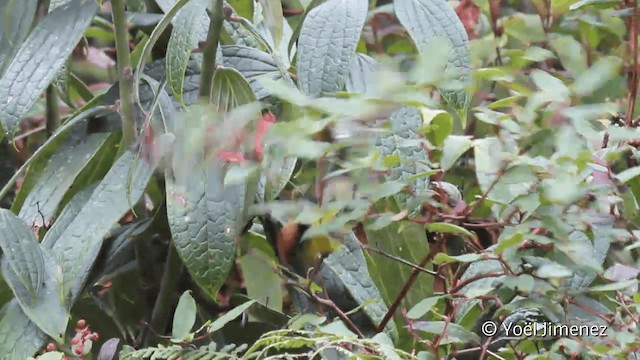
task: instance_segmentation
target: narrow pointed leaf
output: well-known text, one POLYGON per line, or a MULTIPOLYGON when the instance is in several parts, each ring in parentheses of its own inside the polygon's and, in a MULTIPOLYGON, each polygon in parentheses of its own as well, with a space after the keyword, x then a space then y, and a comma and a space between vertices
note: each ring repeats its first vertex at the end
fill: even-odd
POLYGON ((282 10, 282 5, 281 0, 258 0, 262 6, 264 20, 267 25, 268 26, 274 41, 274 48, 278 48, 283 39, 283 28, 284 18, 282 10))
POLYGON ((29 33, 30 28, 35 14, 38 0, 9 0, 0 2, 0 29, 0 78, 5 68, 10 62, 29 33))
POLYGON ((330 94, 343 89, 347 79, 351 60, 354 56, 367 13, 368 7, 368 0, 329 0, 316 7, 308 13, 301 28, 300 35, 298 41, 297 60, 298 82, 303 92, 314 97, 324 94, 330 94))
POLYGON ((51 12, 39 23, 26 40, 0 79, 0 119, 6 132, 14 133, 20 119, 32 106, 65 63, 69 55, 82 36, 98 8, 95 0, 74 0, 51 12))
POLYGON ((167 49, 167 56, 166 58, 168 83, 175 98, 181 103, 183 103, 182 94, 186 68, 191 54, 191 50, 197 46, 199 40, 201 23, 193 20, 200 18, 206 11, 208 0, 196 0, 190 2, 182 8, 176 16, 173 22, 173 28, 167 49))

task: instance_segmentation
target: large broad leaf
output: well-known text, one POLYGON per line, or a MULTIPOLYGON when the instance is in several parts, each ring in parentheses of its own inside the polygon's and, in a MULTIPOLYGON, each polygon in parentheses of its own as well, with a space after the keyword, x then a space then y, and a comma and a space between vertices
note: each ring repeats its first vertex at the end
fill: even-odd
MULTIPOLYGON (((420 143, 421 139, 420 133, 424 124, 420 113, 418 109, 410 107, 404 107, 392 113, 390 118, 391 126, 391 134, 379 137, 377 141, 382 151, 382 156, 399 156, 400 164, 392 168, 392 172, 388 179, 409 184, 414 192, 418 194, 424 194, 428 189, 428 177, 415 177, 430 170, 427 164, 428 157, 426 152, 420 143)), ((399 199, 403 203, 403 199, 399 199)))
MULTIPOLYGON (((383 228, 376 229, 369 225, 365 229, 370 247, 381 250, 385 253, 405 260, 413 264, 420 264, 429 251, 429 246, 424 228, 418 224, 411 224, 395 222, 383 228)), ((371 270, 373 278, 378 286, 385 301, 392 303, 400 293, 402 288, 414 271, 412 267, 380 254, 371 252, 370 254, 372 262, 375 266, 371 270)), ((433 293, 433 277, 425 273, 419 273, 402 304, 403 308, 410 309, 420 301, 433 293)), ((384 210, 385 206, 379 204, 378 210, 384 210)), ((426 268, 430 268, 430 264, 426 264, 426 268)), ((393 202, 390 198, 388 201, 393 202)))
MULTIPOLYGON (((37 350, 43 346, 47 336, 35 323, 31 321, 21 308, 15 298, 6 308, 5 314, 0 322, 0 349, 1 359, 5 360, 22 359, 34 354, 37 350)), ((72 223, 89 199, 95 187, 91 187, 77 194, 63 210, 51 229, 47 233, 41 247, 50 252, 53 244, 59 239, 59 235, 72 223)))
POLYGON ((209 0, 194 0, 183 7, 176 16, 173 22, 173 28, 167 49, 167 56, 166 58, 168 83, 172 91, 174 97, 181 103, 183 103, 182 94, 186 68, 191 54, 191 50, 196 47, 201 35, 199 30, 202 28, 200 22, 194 20, 206 15, 206 10, 209 0))
POLYGON ((264 77, 275 80, 281 78, 281 74, 277 65, 274 60, 273 56, 267 53, 251 47, 240 45, 222 45, 223 63, 225 67, 231 67, 237 70, 246 78, 255 94, 258 99, 262 99, 268 96, 269 94, 260 83, 260 79, 264 77))
POLYGON ((281 312, 283 303, 283 295, 282 280, 275 270, 277 266, 274 260, 256 248, 251 248, 247 253, 238 259, 246 286, 248 297, 276 311, 281 312))
POLYGON ((74 0, 58 8, 45 17, 36 27, 26 40, 6 70, 0 81, 0 119, 6 132, 13 133, 16 128, 21 117, 28 111, 65 63, 68 57, 96 12, 98 7, 94 0, 74 0))
MULTIPOLYGON (((470 51, 468 37, 463 25, 455 12, 450 6, 446 0, 394 0, 394 10, 399 21, 404 26, 415 43, 419 52, 427 54, 431 51, 430 47, 436 38, 445 40, 450 47, 449 64, 446 71, 461 82, 463 86, 467 86, 470 79, 470 51)), ((469 94, 464 90, 457 91, 443 91, 443 94, 452 107, 460 112, 466 112, 470 98, 469 94)))
POLYGON ((297 60, 297 74, 301 90, 311 96, 319 96, 342 90, 348 77, 350 62, 355 53, 368 9, 368 0, 329 0, 310 11, 304 20, 298 41, 297 60))
MULTIPOLYGON (((236 242, 246 222, 245 216, 247 199, 253 200, 255 189, 254 182, 247 177, 232 183, 225 182, 227 167, 218 157, 219 153, 213 154, 214 159, 207 158, 205 144, 198 142, 204 128, 221 128, 223 124, 218 117, 207 116, 203 124, 196 123, 203 117, 191 115, 178 122, 173 130, 176 140, 171 166, 166 171, 167 214, 173 240, 177 251, 196 283, 214 299, 226 279, 234 261, 236 249, 236 242)), ((220 71, 215 74, 212 93, 213 103, 223 111, 252 101, 249 87, 236 70, 224 69, 223 75, 219 77, 220 71)), ((229 115, 230 122, 234 121, 233 116, 229 115)))
POLYGON ((0 209, 0 248, 3 252, 2 265, 2 271, 5 279, 13 291, 16 297, 23 303, 32 305, 42 284, 45 270, 44 259, 39 243, 33 234, 23 221, 8 210, 4 209, 0 209))
MULTIPOLYGON (((367 303, 364 307, 363 311, 376 326, 380 324, 382 320, 388 311, 386 304, 379 291, 369 274, 365 257, 359 242, 352 232, 343 245, 336 251, 330 254, 323 262, 323 266, 326 266, 326 274, 323 274, 323 282, 325 286, 333 280, 340 283, 356 302, 359 305, 367 303)), ((398 339, 398 334, 397 329, 393 321, 386 323, 385 332, 393 339, 398 339)))
MULTIPOLYGON (((167 176, 167 213, 174 243, 179 254, 195 281, 214 299, 232 267, 236 249, 236 240, 244 226, 244 203, 246 195, 245 183, 225 187, 224 180, 225 170, 220 162, 209 163, 203 158, 181 174, 185 183, 175 183, 171 176, 167 176)), ((181 168, 178 164, 186 157, 184 149, 189 140, 187 136, 176 133, 176 151, 174 155, 174 168, 181 168)))
MULTIPOLYGON (((124 155, 119 158, 92 194, 86 205, 62 233, 52 246, 52 250, 60 264, 62 268, 64 291, 65 296, 71 295, 71 299, 75 299, 84 285, 95 260, 99 252, 104 238, 112 228, 142 196, 154 170, 152 166, 145 160, 137 158, 137 153, 128 150, 124 155)), ((43 245, 47 244, 48 233, 43 240, 43 245)))
POLYGON ((26 198, 24 204, 20 210, 19 217, 29 224, 39 227, 48 226, 55 215, 63 198, 81 172, 96 155, 108 137, 108 133, 98 133, 86 135, 86 124, 79 124, 63 142, 49 160, 38 181, 26 198))
POLYGON ((0 26, 0 76, 2 76, 4 70, 18 50, 20 46, 27 36, 35 14, 38 0, 8 0, 0 2, 0 22, 3 26, 0 26))

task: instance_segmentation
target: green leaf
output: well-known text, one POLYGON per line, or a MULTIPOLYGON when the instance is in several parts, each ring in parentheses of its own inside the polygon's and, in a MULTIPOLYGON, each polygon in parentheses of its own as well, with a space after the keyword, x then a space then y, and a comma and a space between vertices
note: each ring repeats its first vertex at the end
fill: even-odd
MULTIPOLYGON (((395 221, 384 227, 376 229, 374 223, 365 225, 365 230, 370 247, 381 250, 385 253, 405 260, 413 264, 420 264, 429 251, 429 246, 424 227, 419 224, 395 221)), ((386 302, 390 304, 395 300, 402 288, 413 272, 413 268, 376 252, 370 252, 370 269, 371 275, 386 302)), ((409 309, 433 292, 433 279, 431 275, 420 272, 402 303, 402 307, 409 309)), ((388 209, 395 212, 399 210, 391 198, 374 206, 376 211, 388 209)), ((429 269, 430 264, 424 266, 429 269)))
POLYGON ((254 0, 228 0, 229 5, 231 5, 238 15, 247 19, 252 19, 254 12, 254 0))
POLYGON ((425 298, 411 308, 406 314, 407 318, 412 319, 416 319, 420 318, 429 312, 438 302, 444 296, 435 296, 433 297, 425 298))
POLYGON ((276 311, 281 312, 283 303, 283 295, 282 280, 274 269, 276 269, 277 265, 274 260, 267 256, 261 251, 251 248, 248 253, 238 259, 246 286, 248 297, 276 311))
POLYGON ((544 71, 538 70, 534 70, 530 75, 533 81, 538 88, 547 94, 551 100, 556 101, 567 101, 570 95, 570 91, 563 82, 559 79, 544 71))
POLYGON ((191 295, 191 291, 187 290, 181 295, 176 309, 174 313, 172 331, 172 338, 177 341, 181 341, 187 338, 190 333, 195 323, 197 309, 195 301, 191 295))
POLYGON ((373 58, 365 54, 358 53, 351 60, 349 72, 349 75, 346 82, 346 90, 352 92, 357 92, 364 93, 371 92, 375 86, 375 80, 376 71, 381 65, 373 58))
POLYGON ((585 96, 591 94, 602 87, 608 82, 618 76, 623 61, 620 58, 612 56, 608 56, 602 58, 591 67, 579 76, 574 82, 573 87, 577 96, 585 96))
POLYGON ((447 138, 452 133, 454 124, 453 117, 448 112, 441 110, 434 110, 423 108, 420 111, 426 129, 425 129, 427 138, 432 144, 438 147, 442 146, 447 138))
POLYGON ((309 11, 302 25, 297 45, 297 71, 299 85, 303 92, 313 97, 334 93, 343 89, 348 76, 351 60, 354 56, 367 13, 368 1, 364 0, 329 0, 309 11))
MULTIPOLYGON (((232 184, 225 184, 226 166, 216 158, 208 160, 202 140, 202 131, 207 126, 216 126, 221 129, 221 122, 215 113, 204 116, 195 114, 194 112, 176 122, 176 126, 173 130, 176 139, 173 157, 166 171, 167 199, 167 212, 173 240, 179 255, 197 284, 214 300, 218 291, 225 281, 233 264, 236 251, 236 242, 245 224, 248 198, 253 201, 255 194, 254 178, 246 178, 240 183, 236 181, 232 184), (199 125, 197 121, 203 120, 207 122, 199 125)), ((251 114, 254 118, 259 115, 251 114)))
POLYGON ((427 225, 427 231, 431 232, 442 233, 455 234, 459 234, 464 235, 470 237, 476 237, 476 235, 464 228, 455 224, 439 222, 437 223, 431 223, 427 225))
POLYGON ((249 84, 238 70, 231 68, 216 69, 213 80, 211 94, 211 103, 217 106, 218 111, 227 112, 242 105, 246 105, 257 100, 249 84))
POLYGON ((272 55, 258 49, 240 45, 221 45, 223 57, 223 65, 238 70, 245 78, 249 83, 255 94, 258 99, 262 99, 271 94, 261 84, 260 79, 265 78, 276 80, 282 77, 279 69, 272 55))
POLYGON ((17 298, 19 298, 21 302, 30 306, 32 305, 40 289, 45 275, 44 257, 37 240, 30 230, 22 220, 6 209, 0 209, 0 248, 3 252, 2 265, 2 271, 5 279, 17 298))
POLYGON ((223 328, 226 324, 235 319, 243 313, 257 301, 251 300, 236 307, 225 314, 221 316, 212 323, 207 330, 208 333, 212 333, 218 330, 223 328))
POLYGON ((616 175, 616 177, 620 182, 624 184, 638 176, 640 176, 640 166, 636 166, 625 170, 616 175))
POLYGON ((86 135, 87 124, 79 124, 62 143, 48 161, 37 182, 26 198, 23 205, 20 209, 19 217, 30 225, 34 225, 40 228, 48 225, 56 214, 63 198, 81 172, 96 155, 108 137, 108 133, 97 133, 86 135))
POLYGON ((486 254, 477 254, 473 253, 456 256, 451 256, 445 253, 437 253, 433 261, 434 264, 441 264, 453 262, 458 262, 469 263, 477 261, 482 259, 486 257, 486 254))
POLYGON ((93 192, 86 204, 75 217, 61 232, 57 240, 53 235, 59 231, 57 221, 43 239, 42 246, 50 249, 55 255, 60 264, 64 281, 62 293, 66 296, 70 296, 72 302, 80 293, 96 258, 101 248, 103 239, 118 222, 142 196, 152 175, 154 168, 143 159, 138 159, 136 152, 128 151, 118 159, 93 192))
MULTIPOLYGON (((31 321, 21 308, 16 299, 13 299, 7 306, 0 324, 0 354, 4 354, 0 358, 4 360, 9 360, 25 358, 33 354, 44 345, 47 335, 37 327, 35 323, 31 321)), ((90 187, 77 194, 63 210, 51 229, 46 233, 47 243, 43 242, 42 246, 46 251, 50 251, 53 244, 59 239, 59 235, 69 226, 89 199, 94 187, 90 187)), ((58 296, 52 296, 53 300, 58 296)))
POLYGON ((586 54, 583 47, 579 41, 575 40, 573 36, 552 34, 549 42, 554 51, 556 52, 564 69, 574 76, 574 78, 579 76, 588 69, 586 54))
POLYGON ((182 96, 185 73, 192 49, 196 47, 198 43, 200 35, 198 31, 201 27, 200 22, 194 20, 205 14, 209 0, 196 0, 190 2, 181 9, 176 16, 173 22, 173 29, 167 47, 166 63, 168 83, 174 96, 180 104, 184 104, 182 96))
POLYGON ((390 120, 392 129, 392 133, 388 135, 378 137, 377 141, 377 145, 381 147, 383 157, 393 155, 399 155, 401 164, 392 168, 391 174, 388 179, 394 181, 400 181, 410 185, 415 194, 425 194, 428 190, 429 177, 416 177, 416 175, 426 173, 431 170, 427 164, 428 158, 426 152, 419 144, 408 146, 403 144, 403 142, 420 142, 423 125, 423 121, 419 109, 408 107, 404 107, 391 114, 390 120))
MULTIPOLYGON (((136 70, 134 73, 134 88, 139 90, 140 84, 140 80, 143 73, 143 69, 147 58, 151 55, 151 51, 160 37, 171 23, 173 19, 181 8, 185 6, 190 0, 179 0, 170 6, 168 2, 158 3, 158 4, 165 12, 164 16, 152 32, 144 46, 141 53, 139 62, 136 66, 136 70), (167 5, 171 8, 164 9, 168 7, 162 5, 167 5)), ((136 99, 140 102, 139 95, 137 91, 136 99)))
POLYGON ((452 343, 464 343, 473 342, 480 343, 480 339, 478 335, 455 323, 442 321, 429 321, 427 322, 417 322, 412 324, 412 328, 416 330, 438 335, 445 334, 440 343, 444 345, 452 343))
POLYGON ((8 134, 15 131, 21 117, 26 114, 65 63, 68 57, 98 9, 97 3, 93 0, 74 0, 53 11, 42 20, 31 33, 22 46, 0 80, 0 108, 0 118, 3 127, 8 134))
POLYGON ((638 285, 638 279, 631 279, 629 280, 614 282, 609 284, 593 286, 589 288, 589 292, 601 292, 614 291, 623 290, 627 289, 632 288, 638 285))
POLYGON ((593 5, 599 8, 608 8, 620 4, 623 0, 580 0, 570 5, 570 10, 577 10, 581 8, 586 6, 593 5))
MULTIPOLYGON (((436 39, 446 40, 450 48, 449 55, 449 65, 445 71, 460 82, 463 86, 467 86, 471 78, 470 65, 470 51, 468 37, 463 25, 455 12, 445 0, 394 0, 394 10, 398 19, 410 35, 420 53, 429 53, 432 42, 436 39)), ((444 90, 443 94, 449 104, 457 111, 466 113, 470 100, 469 95, 465 89, 456 91, 444 90)))
MULTIPOLYGON (((356 302, 358 306, 366 303, 363 310, 375 326, 379 325, 388 311, 388 309, 376 285, 369 274, 365 257, 359 242, 353 233, 350 233, 338 250, 330 254, 322 263, 321 269, 323 284, 331 291, 328 284, 332 282, 337 282, 343 285, 342 295, 346 291, 356 302), (327 271, 322 271, 325 265, 327 271)), ((398 332, 394 322, 390 321, 386 326, 384 330, 392 339, 398 339, 398 332)), ((330 291, 329 298, 335 298, 331 295, 338 296, 342 294, 333 294, 330 291)), ((339 285, 335 289, 341 289, 339 285)))
POLYGON ((468 150, 473 146, 473 142, 469 136, 461 136, 451 135, 445 138, 442 153, 442 157, 440 162, 442 170, 446 171, 452 168, 455 164, 458 159, 468 150))
POLYGON ((281 0, 258 0, 262 6, 262 10, 264 19, 270 30, 274 43, 274 48, 278 49, 283 39, 283 27, 284 19, 281 0))
POLYGON ((3 75, 5 67, 9 64, 27 36, 29 32, 36 10, 38 4, 38 0, 8 0, 0 2, 0 22, 3 26, 0 26, 0 54, 0 77, 3 75))

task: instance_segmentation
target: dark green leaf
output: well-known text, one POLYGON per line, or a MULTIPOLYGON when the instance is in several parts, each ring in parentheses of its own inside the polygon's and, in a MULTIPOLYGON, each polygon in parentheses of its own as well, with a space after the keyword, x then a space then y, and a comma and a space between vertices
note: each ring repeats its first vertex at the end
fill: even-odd
POLYGON ((429 312, 437 303, 443 296, 433 296, 435 297, 426 298, 422 300, 411 308, 407 313, 407 318, 412 319, 417 319, 423 316, 429 312))
POLYGON ((348 76, 351 60, 354 56, 368 9, 368 1, 364 0, 329 0, 309 12, 302 25, 298 42, 297 59, 298 82, 302 91, 313 97, 319 96, 323 94, 330 94, 343 89, 348 76))
POLYGON ((432 334, 445 334, 440 344, 461 343, 475 342, 479 344, 480 340, 479 336, 457 324, 443 321, 431 321, 427 322, 416 322, 411 326, 416 330, 426 332, 432 334))
POLYGON ((269 78, 275 80, 281 77, 279 69, 271 55, 258 49, 240 45, 222 45, 223 61, 224 67, 231 67, 237 70, 244 76, 251 86, 258 99, 262 99, 269 95, 269 92, 265 90, 259 80, 263 77, 269 78))
POLYGON ((74 0, 53 11, 42 20, 31 33, 22 46, 0 80, 0 117, 2 125, 6 132, 13 134, 21 117, 29 110, 65 63, 68 57, 98 9, 97 3, 93 0, 74 0))
POLYGON ((443 171, 447 171, 453 167, 458 159, 468 150, 473 146, 473 142, 470 137, 466 136, 458 136, 452 135, 447 137, 444 142, 442 153, 441 163, 441 167, 443 171))

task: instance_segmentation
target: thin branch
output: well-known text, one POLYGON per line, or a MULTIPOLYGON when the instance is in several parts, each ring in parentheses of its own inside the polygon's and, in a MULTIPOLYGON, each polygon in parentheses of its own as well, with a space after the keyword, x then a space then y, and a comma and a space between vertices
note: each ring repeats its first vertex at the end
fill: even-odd
POLYGON ((223 7, 223 0, 212 0, 212 8, 209 14, 210 22, 205 46, 203 50, 203 59, 200 82, 199 97, 208 103, 210 98, 213 79, 215 72, 216 56, 220 34, 224 18, 223 7))
POLYGON ((46 90, 46 124, 47 136, 50 137, 60 125, 60 116, 58 96, 55 88, 53 85, 49 85, 46 90))
POLYGON ((129 41, 129 32, 125 12, 125 0, 112 0, 111 3, 113 24, 114 24, 119 85, 120 101, 120 114, 122 121, 122 131, 123 135, 120 153, 126 150, 135 141, 137 129, 136 127, 134 105, 133 72, 131 64, 129 41))
MULTIPOLYGON (((387 312, 385 316, 379 325, 376 331, 381 332, 385 328, 387 324, 392 318, 400 304, 405 297, 417 278, 417 277, 420 272, 421 271, 416 268, 415 267, 400 292, 387 312)), ((429 252, 422 260, 418 266, 420 268, 424 268, 428 262, 432 259, 433 254, 429 252)))

